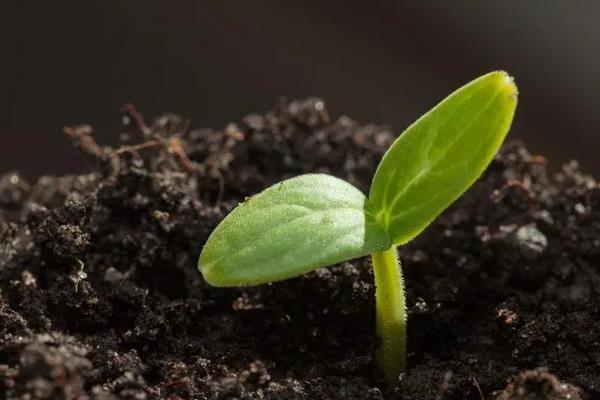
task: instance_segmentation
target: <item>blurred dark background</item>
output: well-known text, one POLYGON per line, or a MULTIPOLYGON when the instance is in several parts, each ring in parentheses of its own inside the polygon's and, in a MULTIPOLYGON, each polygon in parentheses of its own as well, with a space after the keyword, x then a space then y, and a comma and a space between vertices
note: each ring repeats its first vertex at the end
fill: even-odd
POLYGON ((515 76, 522 96, 511 137, 524 139, 533 152, 545 155, 555 170, 568 159, 578 158, 586 171, 600 175, 600 51, 600 2, 530 1, 366 1, 352 0, 308 1, 226 0, 214 1, 174 0, 160 1, 26 1, 2 2, 2 53, 0 57, 0 171, 18 169, 31 177, 48 173, 62 173, 85 168, 85 162, 61 131, 66 124, 91 123, 100 142, 114 145, 120 132, 120 105, 131 100, 148 117, 163 111, 173 111, 192 118, 192 127, 219 127, 248 113, 266 111, 278 97, 324 96, 333 115, 346 114, 361 121, 388 124, 398 132, 456 87, 492 69, 505 69, 515 76))

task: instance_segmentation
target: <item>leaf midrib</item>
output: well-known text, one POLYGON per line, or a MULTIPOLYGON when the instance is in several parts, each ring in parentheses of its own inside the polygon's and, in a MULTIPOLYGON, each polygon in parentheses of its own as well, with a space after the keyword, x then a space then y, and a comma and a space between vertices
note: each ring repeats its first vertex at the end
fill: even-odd
MULTIPOLYGON (((453 146, 472 125, 482 116, 484 112, 488 110, 489 106, 497 99, 501 92, 499 92, 491 98, 482 109, 460 132, 452 142, 445 150, 427 169, 423 169, 405 185, 404 189, 395 196, 389 205, 383 205, 385 212, 389 215, 394 208, 398 200, 425 175, 435 168, 445 157, 453 146)), ((387 232, 389 227, 388 225, 389 221, 386 221, 385 227, 387 232)))

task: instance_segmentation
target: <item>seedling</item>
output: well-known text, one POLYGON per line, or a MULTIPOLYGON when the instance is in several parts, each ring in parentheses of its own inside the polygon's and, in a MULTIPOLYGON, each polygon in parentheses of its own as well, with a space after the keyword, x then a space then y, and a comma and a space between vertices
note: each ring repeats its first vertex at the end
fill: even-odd
POLYGON ((511 77, 503 71, 496 71, 480 77, 457 90, 410 126, 391 146, 381 160, 373 179, 368 198, 348 182, 323 174, 302 175, 281 182, 246 200, 231 212, 217 227, 206 242, 199 259, 199 268, 208 284, 220 287, 254 285, 291 278, 315 269, 371 254, 376 290, 376 332, 382 341, 375 358, 387 379, 392 382, 405 370, 407 318, 403 280, 396 247, 410 241, 422 231, 445 209, 473 184, 489 164, 508 133, 517 103, 517 89, 511 77))

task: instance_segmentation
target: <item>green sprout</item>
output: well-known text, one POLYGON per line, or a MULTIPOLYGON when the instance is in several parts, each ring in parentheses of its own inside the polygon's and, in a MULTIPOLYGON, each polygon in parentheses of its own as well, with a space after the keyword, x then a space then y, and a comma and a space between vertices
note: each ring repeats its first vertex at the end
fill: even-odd
POLYGON ((199 268, 208 284, 220 287, 254 285, 291 278, 312 270, 371 254, 376 291, 376 332, 382 342, 376 353, 377 362, 388 380, 392 382, 405 370, 407 337, 406 330, 407 315, 403 279, 396 249, 414 238, 476 181, 491 161, 508 133, 517 103, 517 89, 511 77, 503 71, 496 71, 478 78, 457 90, 410 126, 388 149, 376 170, 368 197, 349 183, 326 174, 306 174, 280 182, 249 198, 232 211, 216 228, 207 240, 199 258, 199 268))

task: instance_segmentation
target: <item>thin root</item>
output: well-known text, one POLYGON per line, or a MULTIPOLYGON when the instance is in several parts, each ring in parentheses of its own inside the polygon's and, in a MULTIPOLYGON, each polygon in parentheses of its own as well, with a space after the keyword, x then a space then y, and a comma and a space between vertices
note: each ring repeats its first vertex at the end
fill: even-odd
POLYGON ((475 377, 471 377, 472 380, 474 385, 476 388, 478 393, 481 400, 485 400, 485 398, 483 394, 482 390, 478 381, 475 377))
POLYGON ((151 133, 151 129, 149 128, 140 112, 136 109, 134 105, 130 103, 126 103, 121 109, 121 111, 129 116, 133 121, 137 129, 141 132, 143 136, 149 136, 151 133))
POLYGON ((115 150, 111 155, 113 156, 125 153, 131 153, 144 149, 154 147, 156 147, 161 145, 164 144, 157 140, 151 140, 146 142, 134 145, 124 146, 120 147, 120 148, 115 150))
POLYGON ((529 200, 536 200, 536 194, 532 191, 530 187, 523 182, 519 180, 510 180, 499 189, 495 190, 492 194, 492 198, 494 202, 497 202, 505 196, 505 192, 510 188, 515 187, 521 190, 527 194, 529 200))

